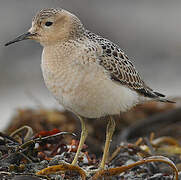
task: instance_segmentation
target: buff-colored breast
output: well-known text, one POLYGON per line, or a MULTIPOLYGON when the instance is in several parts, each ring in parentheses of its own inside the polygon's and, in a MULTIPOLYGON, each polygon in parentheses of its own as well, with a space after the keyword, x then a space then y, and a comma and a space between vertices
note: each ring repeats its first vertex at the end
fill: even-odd
POLYGON ((64 108, 82 116, 92 118, 97 118, 102 116, 114 114, 118 114, 122 111, 125 111, 134 105, 138 100, 138 95, 133 91, 128 88, 124 87, 113 82, 105 72, 104 68, 98 64, 98 61, 96 61, 97 56, 92 56, 85 48, 78 46, 72 42, 68 44, 61 44, 54 46, 45 47, 43 52, 42 59, 42 66, 43 76, 46 84, 48 88, 59 102, 64 108))

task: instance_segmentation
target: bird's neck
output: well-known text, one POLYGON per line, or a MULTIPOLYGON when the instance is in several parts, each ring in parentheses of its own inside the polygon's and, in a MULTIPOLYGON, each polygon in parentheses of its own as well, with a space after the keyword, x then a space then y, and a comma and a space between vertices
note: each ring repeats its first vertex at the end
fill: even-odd
POLYGON ((42 55, 42 66, 48 69, 53 72, 53 71, 57 71, 55 70, 62 67, 66 67, 68 68, 76 57, 74 57, 76 53, 75 53, 77 49, 77 45, 76 47, 77 42, 72 40, 68 40, 70 41, 60 42, 55 44, 44 46, 43 52, 42 55))

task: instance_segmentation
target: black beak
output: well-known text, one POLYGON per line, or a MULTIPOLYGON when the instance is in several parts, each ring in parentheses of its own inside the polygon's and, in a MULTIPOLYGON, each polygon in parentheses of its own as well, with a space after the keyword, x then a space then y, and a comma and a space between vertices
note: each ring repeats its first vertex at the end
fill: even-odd
POLYGON ((32 33, 29 32, 25 33, 19 36, 13 40, 8 42, 8 43, 5 44, 5 46, 7 46, 16 42, 18 42, 24 40, 30 39, 31 37, 35 35, 36 34, 30 34, 32 33))

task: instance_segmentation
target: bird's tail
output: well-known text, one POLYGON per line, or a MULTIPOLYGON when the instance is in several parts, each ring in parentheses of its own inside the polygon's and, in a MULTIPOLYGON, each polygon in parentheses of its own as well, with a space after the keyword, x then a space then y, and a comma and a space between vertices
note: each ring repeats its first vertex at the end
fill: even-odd
POLYGON ((165 95, 157 92, 155 92, 153 93, 157 95, 156 100, 161 102, 170 103, 177 103, 175 102, 165 98, 165 95))
POLYGON ((176 102, 163 98, 156 98, 157 101, 168 103, 176 103, 176 102))

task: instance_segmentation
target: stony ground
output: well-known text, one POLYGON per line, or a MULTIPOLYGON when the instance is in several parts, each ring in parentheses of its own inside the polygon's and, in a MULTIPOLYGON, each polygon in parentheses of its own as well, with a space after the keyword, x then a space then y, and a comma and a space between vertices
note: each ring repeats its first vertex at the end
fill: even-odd
POLYGON ((55 180, 72 179, 109 179, 113 180, 122 179, 133 179, 140 180, 145 179, 154 180, 161 179, 166 180, 173 179, 174 169, 176 166, 179 172, 181 169, 181 124, 180 120, 181 116, 180 101, 177 97, 178 104, 165 104, 150 102, 142 106, 138 106, 129 112, 116 117, 117 127, 113 141, 109 160, 105 171, 100 171, 96 174, 101 157, 105 134, 106 124, 106 120, 88 120, 89 136, 84 146, 79 159, 78 164, 80 168, 75 168, 70 165, 76 152, 79 141, 80 125, 75 116, 68 112, 61 112, 57 110, 37 109, 24 109, 18 110, 16 115, 12 119, 11 123, 5 132, 0 133, 0 179, 26 180, 57 179, 55 180), (52 168, 45 169, 50 166, 52 168), (86 171, 86 178, 84 173, 86 171))

